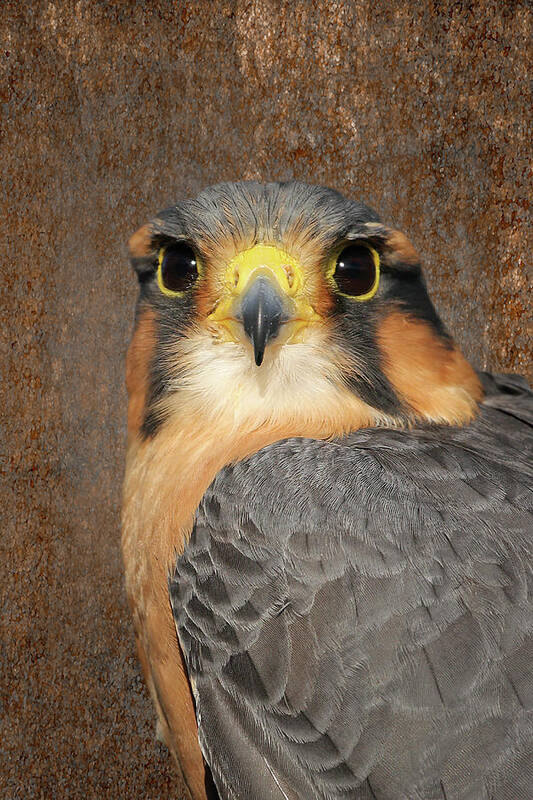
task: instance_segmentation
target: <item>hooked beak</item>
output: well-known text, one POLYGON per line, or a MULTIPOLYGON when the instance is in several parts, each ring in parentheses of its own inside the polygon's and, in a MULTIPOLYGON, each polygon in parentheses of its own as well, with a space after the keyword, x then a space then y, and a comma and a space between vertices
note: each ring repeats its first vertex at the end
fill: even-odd
POLYGON ((299 263, 286 252, 273 245, 256 244, 252 248, 240 252, 229 262, 223 280, 223 289, 214 310, 208 315, 207 320, 218 340, 238 342, 243 340, 243 335, 252 343, 255 363, 259 367, 263 362, 266 346, 276 338, 282 345, 301 341, 303 328, 321 319, 310 304, 304 289, 304 277, 299 263))
POLYGON ((240 313, 245 333, 251 341, 254 351, 255 362, 258 367, 262 364, 265 348, 268 342, 277 336, 282 323, 287 321, 289 316, 284 309, 284 302, 278 290, 272 281, 264 275, 260 275, 254 279, 242 298, 240 313))

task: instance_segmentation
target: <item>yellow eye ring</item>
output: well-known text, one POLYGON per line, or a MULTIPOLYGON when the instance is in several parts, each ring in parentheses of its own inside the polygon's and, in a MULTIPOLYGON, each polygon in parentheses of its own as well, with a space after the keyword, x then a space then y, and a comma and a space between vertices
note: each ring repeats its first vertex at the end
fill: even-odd
POLYGON ((379 286, 380 276, 380 258, 378 253, 367 241, 356 240, 345 244, 341 250, 337 251, 326 272, 326 277, 338 295, 361 302, 371 299, 376 293, 379 286))
POLYGON ((200 263, 192 247, 182 240, 161 248, 158 255, 157 282, 160 291, 165 295, 171 297, 183 297, 196 282, 202 271, 200 263))

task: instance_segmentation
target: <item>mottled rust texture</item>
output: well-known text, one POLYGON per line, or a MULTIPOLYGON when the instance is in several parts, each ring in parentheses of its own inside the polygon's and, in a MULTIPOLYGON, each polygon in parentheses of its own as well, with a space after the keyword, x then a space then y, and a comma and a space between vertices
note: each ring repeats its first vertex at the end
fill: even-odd
POLYGON ((1 355, 2 463, 0 766, 1 798, 179 798, 166 752, 154 739, 152 710, 140 677, 123 590, 119 546, 119 511, 125 428, 124 360, 136 290, 125 256, 126 237, 160 208, 216 180, 240 178, 297 178, 329 184, 370 203, 411 237, 424 258, 433 295, 445 319, 475 365, 530 372, 526 260, 531 259, 532 241, 526 225, 531 191, 528 169, 532 11, 528 2, 383 2, 208 2, 4 2, 0 10, 2 212, 0 216, 2 319, 1 355))

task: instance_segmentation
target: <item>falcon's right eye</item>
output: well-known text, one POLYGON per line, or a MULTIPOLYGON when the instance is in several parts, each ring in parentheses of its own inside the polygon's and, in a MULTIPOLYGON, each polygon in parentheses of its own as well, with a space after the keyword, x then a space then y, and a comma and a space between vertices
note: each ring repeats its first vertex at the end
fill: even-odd
POLYGON ((192 248, 186 242, 177 242, 159 250, 157 282, 160 289, 166 296, 182 296, 196 281, 199 273, 197 256, 192 248))

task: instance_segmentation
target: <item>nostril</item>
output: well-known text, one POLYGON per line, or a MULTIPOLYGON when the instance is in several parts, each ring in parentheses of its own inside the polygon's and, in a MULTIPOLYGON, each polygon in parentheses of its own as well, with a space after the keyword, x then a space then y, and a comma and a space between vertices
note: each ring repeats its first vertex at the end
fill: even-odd
POLYGON ((290 264, 285 264, 283 268, 287 277, 288 284, 291 289, 293 286, 295 277, 293 269, 290 264))

